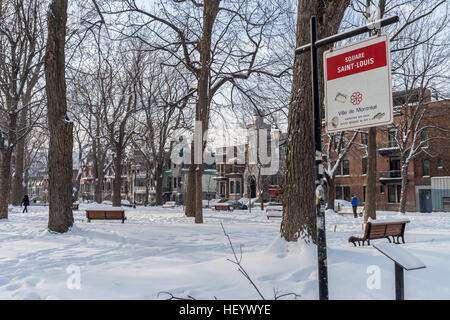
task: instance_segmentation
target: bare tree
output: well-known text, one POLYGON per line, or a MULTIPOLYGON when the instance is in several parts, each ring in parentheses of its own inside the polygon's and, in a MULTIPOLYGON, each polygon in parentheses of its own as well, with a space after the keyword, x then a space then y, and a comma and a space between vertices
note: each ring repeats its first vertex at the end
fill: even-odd
POLYGON ((49 220, 48 227, 50 231, 61 233, 67 232, 73 224, 72 201, 72 165, 73 161, 72 157, 73 141, 73 124, 67 112, 65 68, 65 44, 67 13, 67 0, 55 0, 50 3, 47 19, 48 19, 48 35, 45 59, 45 67, 47 102, 48 106, 47 111, 49 132, 50 134, 48 167, 49 175, 49 220))
MULTIPOLYGON (((162 51, 170 54, 172 58, 166 65, 175 68, 185 68, 195 76, 197 81, 196 91, 197 95, 196 118, 198 137, 205 137, 210 124, 211 107, 214 103, 214 98, 221 90, 231 86, 238 88, 241 82, 249 79, 252 75, 263 74, 278 77, 283 75, 289 67, 277 73, 267 72, 267 67, 273 65, 273 61, 266 59, 267 55, 262 53, 268 46, 273 35, 271 22, 275 21, 279 14, 280 2, 263 4, 239 0, 223 2, 218 0, 210 1, 178 1, 174 3, 162 1, 158 4, 159 10, 153 12, 143 9, 133 0, 122 1, 127 6, 123 9, 108 10, 107 14, 136 13, 143 20, 132 25, 132 31, 125 35, 136 37, 144 41, 148 49, 162 51), (148 34, 153 36, 148 41, 148 34)), ((202 223, 202 191, 201 180, 204 168, 204 163, 194 164, 194 148, 191 153, 192 160, 188 176, 189 188, 186 197, 186 216, 196 216, 196 223, 202 223)), ((206 146, 206 141, 199 143, 197 161, 206 146)))
MULTIPOLYGON (((436 66, 443 63, 446 54, 430 54, 431 51, 438 52, 445 52, 445 41, 438 40, 448 26, 448 9, 445 5, 446 1, 439 1, 431 2, 420 0, 401 1, 397 0, 381 0, 377 2, 372 0, 354 0, 352 4, 352 9, 366 18, 377 11, 379 19, 385 15, 400 15, 401 23, 397 26, 390 26, 391 54, 394 88, 398 90, 408 92, 411 96, 416 95, 415 89, 423 92, 428 88, 423 85, 429 85, 428 81, 436 85, 436 74, 430 75, 428 80, 424 73, 437 71, 436 66), (422 59, 422 55, 429 57, 422 59), (419 60, 428 61, 423 63, 419 60), (411 84, 417 87, 411 87, 411 84)), ((400 211, 404 212, 406 205, 407 177, 407 170, 404 166, 405 162, 409 163, 414 156, 408 153, 418 144, 413 142, 413 147, 409 149, 420 112, 416 113, 408 108, 407 105, 410 99, 405 99, 406 103, 402 107, 400 124, 394 121, 394 127, 402 127, 402 136, 398 138, 398 144, 402 144, 402 198, 400 202, 400 211), (406 161, 408 154, 412 156, 410 160, 406 161)), ((364 220, 367 221, 369 217, 376 219, 376 129, 369 129, 368 142, 368 159, 365 216, 364 220)), ((420 94, 420 98, 416 107, 421 111, 424 95, 420 94)))
POLYGON ((326 160, 324 163, 324 174, 327 184, 327 209, 334 209, 335 191, 335 178, 342 164, 342 161, 348 153, 355 145, 354 143, 358 135, 357 131, 350 132, 346 131, 343 131, 339 133, 330 133, 326 135, 324 146, 326 160))
MULTIPOLYGON (((0 151, 2 159, 0 173, 0 193, 4 196, 0 197, 0 219, 8 218, 7 208, 11 186, 11 168, 13 151, 31 129, 32 124, 26 125, 25 121, 27 109, 31 107, 31 99, 34 87, 40 74, 42 59, 42 38, 43 32, 41 26, 40 6, 39 1, 12 1, 0 2, 0 116, 0 151)), ((21 179, 23 174, 23 144, 21 143, 16 158, 19 165, 16 166, 15 183, 17 196, 21 198, 23 190, 21 179)), ((17 204, 16 196, 13 201, 17 204)))
MULTIPOLYGON (((293 81, 289 111, 289 119, 286 160, 283 181, 283 215, 281 227, 281 236, 288 241, 296 241, 300 238, 308 242, 317 240, 314 200, 314 189, 316 177, 314 147, 313 124, 313 113, 311 99, 312 90, 310 77, 311 71, 309 55, 295 56, 293 81)), ((310 42, 310 17, 314 15, 318 18, 318 36, 323 38, 334 34, 338 31, 346 9, 350 1, 341 1, 315 2, 299 0, 298 7, 296 41, 296 46, 300 46, 310 42)), ((323 92, 323 73, 320 71, 321 79, 321 92, 323 92)), ((319 52, 319 57, 324 52, 324 47, 319 52)), ((320 63, 320 69, 324 68, 320 63)))
POLYGON ((408 168, 411 162, 420 154, 426 154, 433 157, 428 148, 429 144, 437 140, 450 140, 449 129, 441 124, 440 118, 448 117, 449 108, 433 108, 428 105, 432 96, 439 95, 438 89, 442 83, 446 83, 445 72, 449 66, 448 62, 449 46, 437 40, 433 40, 416 47, 407 52, 402 52, 402 56, 406 54, 409 56, 408 62, 404 63, 395 72, 399 81, 399 87, 403 88, 402 95, 398 97, 403 101, 396 109, 399 121, 395 121, 386 134, 390 139, 391 147, 397 147, 400 153, 401 193, 399 208, 399 212, 406 213, 406 208, 408 177, 408 168))
POLYGON ((188 81, 180 75, 180 73, 161 66, 161 62, 153 55, 142 53, 146 62, 139 79, 137 87, 139 103, 143 108, 143 112, 136 116, 141 133, 135 136, 135 146, 145 155, 147 171, 154 171, 153 177, 156 189, 156 205, 163 205, 163 176, 167 168, 172 151, 175 135, 180 133, 184 130, 190 130, 190 114, 188 108, 190 95, 185 93, 191 92, 193 94, 195 90, 190 90, 188 81))
POLYGON ((123 160, 125 156, 125 150, 132 137, 135 133, 134 126, 129 124, 133 119, 133 115, 143 108, 138 104, 137 89, 137 82, 139 73, 142 67, 142 55, 138 52, 117 52, 114 56, 110 55, 102 59, 98 76, 98 83, 100 91, 100 103, 102 108, 103 124, 102 128, 104 136, 108 141, 112 152, 114 170, 113 191, 113 206, 121 206, 121 193, 123 160))

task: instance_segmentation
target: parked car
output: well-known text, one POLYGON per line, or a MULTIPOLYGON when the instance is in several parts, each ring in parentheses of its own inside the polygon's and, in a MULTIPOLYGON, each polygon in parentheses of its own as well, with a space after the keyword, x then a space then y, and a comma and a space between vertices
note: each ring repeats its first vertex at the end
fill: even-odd
POLYGON ((127 207, 133 207, 133 205, 130 201, 126 200, 121 200, 121 205, 127 207))
POLYGON ((247 205, 242 204, 240 201, 235 200, 233 201, 229 201, 227 202, 230 206, 233 211, 235 209, 240 210, 244 210, 248 209, 247 205))
MULTIPOLYGON (((133 205, 130 201, 126 200, 121 200, 121 206, 129 207, 133 207, 133 205)), ((112 205, 112 201, 106 200, 101 203, 107 205, 112 205)))

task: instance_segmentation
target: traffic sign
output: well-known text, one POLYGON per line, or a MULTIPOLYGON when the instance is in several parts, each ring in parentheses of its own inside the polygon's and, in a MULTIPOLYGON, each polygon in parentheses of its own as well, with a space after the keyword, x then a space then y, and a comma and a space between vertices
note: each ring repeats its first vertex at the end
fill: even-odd
POLYGON ((326 132, 330 133, 354 129, 385 125, 392 123, 393 117, 389 40, 386 34, 376 36, 336 49, 329 50, 324 53, 325 110, 326 132))

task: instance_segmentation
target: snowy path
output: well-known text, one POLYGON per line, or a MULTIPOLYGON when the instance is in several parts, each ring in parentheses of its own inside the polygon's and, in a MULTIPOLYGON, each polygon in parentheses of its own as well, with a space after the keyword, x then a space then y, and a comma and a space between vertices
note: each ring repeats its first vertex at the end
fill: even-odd
MULTIPOLYGON (((82 205, 75 215, 76 226, 66 235, 54 235, 47 231, 47 208, 33 206, 28 214, 19 213, 17 208, 8 221, 0 221, 0 299, 158 299, 158 292, 167 291, 179 296, 191 295, 200 299, 258 299, 256 292, 227 259, 233 256, 220 225, 222 221, 236 249, 243 245, 243 264, 267 299, 273 298, 273 289, 300 294, 300 299, 313 299, 317 298, 316 248, 299 244, 287 244, 279 239, 280 219, 267 220, 261 211, 255 210, 250 214, 246 211, 236 211, 232 213, 205 211, 204 225, 197 225, 183 215, 181 208, 175 209, 147 208, 127 209, 128 220, 123 224, 118 221, 93 221, 87 224, 82 205), (70 290, 65 283, 70 276, 67 270, 69 266, 79 267, 81 277, 81 289, 70 290)), ((354 247, 347 242, 348 236, 362 233, 361 218, 343 217, 327 213, 327 229, 330 293, 331 299, 393 299, 393 264, 372 247, 354 247), (366 270, 373 265, 380 267, 381 289, 368 289, 366 283, 370 275, 366 270)), ((406 248, 426 263, 427 269, 405 272, 406 299, 450 299, 450 213, 406 214, 411 221, 406 228, 406 248)), ((395 213, 381 212, 378 218, 391 218, 395 213)))

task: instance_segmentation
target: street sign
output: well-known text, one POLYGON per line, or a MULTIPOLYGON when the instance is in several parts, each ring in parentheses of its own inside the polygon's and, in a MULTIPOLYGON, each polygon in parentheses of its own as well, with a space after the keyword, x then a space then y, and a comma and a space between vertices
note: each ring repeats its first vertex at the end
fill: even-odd
POLYGON ((324 53, 325 107, 326 113, 325 118, 326 132, 330 133, 354 129, 385 125, 392 123, 393 117, 389 40, 387 35, 376 36, 336 49, 329 50, 324 53))

